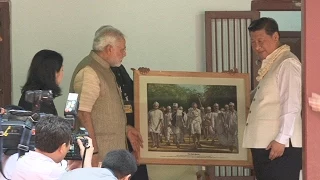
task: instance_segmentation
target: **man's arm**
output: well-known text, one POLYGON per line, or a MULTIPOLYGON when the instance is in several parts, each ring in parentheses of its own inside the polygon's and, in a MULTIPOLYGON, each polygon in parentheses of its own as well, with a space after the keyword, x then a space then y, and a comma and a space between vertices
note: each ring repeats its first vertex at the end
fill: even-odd
POLYGON ((78 113, 78 117, 83 127, 88 131, 89 135, 89 136, 92 140, 92 143, 96 153, 97 151, 98 153, 98 147, 94 129, 91 116, 91 112, 79 111, 78 113))
POLYGON ((78 73, 75 77, 74 84, 74 88, 75 92, 79 94, 79 102, 78 117, 81 124, 88 131, 89 135, 92 139, 93 143, 93 145, 95 148, 95 153, 92 160, 93 166, 98 166, 99 159, 98 158, 97 153, 99 149, 96 138, 94 130, 92 117, 91 115, 91 111, 95 102, 99 96, 100 92, 100 81, 97 75, 94 70, 90 67, 87 66, 78 73))
POLYGON ((280 131, 278 135, 275 140, 280 143, 283 144, 289 143, 288 142, 293 133, 295 120, 297 116, 301 113, 301 64, 296 61, 288 59, 283 62, 279 72, 278 84, 279 88, 280 96, 280 118, 281 126, 280 131))
POLYGON ((267 149, 271 149, 269 157, 272 160, 278 157, 282 156, 285 148, 285 144, 289 142, 294 130, 294 126, 296 118, 301 112, 301 65, 298 61, 291 59, 286 59, 281 65, 277 79, 278 81, 277 83, 279 88, 280 96, 280 115, 279 119, 280 123, 280 130, 277 136, 274 141, 270 142, 270 143, 267 149))

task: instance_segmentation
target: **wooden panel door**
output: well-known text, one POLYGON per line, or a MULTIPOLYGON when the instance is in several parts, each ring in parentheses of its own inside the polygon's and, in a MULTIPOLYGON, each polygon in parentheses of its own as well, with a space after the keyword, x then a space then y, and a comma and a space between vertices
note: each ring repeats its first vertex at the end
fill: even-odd
POLYGON ((11 78, 11 66, 10 45, 10 13, 9 9, 10 1, 8 0, 0 0, 0 35, 2 40, 0 42, 0 107, 2 107, 11 104, 12 85, 11 78))
POLYGON ((218 72, 227 71, 231 69, 237 68, 240 73, 247 73, 251 74, 251 88, 254 89, 254 78, 253 74, 255 69, 253 66, 256 58, 256 54, 252 53, 251 47, 251 43, 249 33, 247 29, 252 20, 258 19, 260 16, 260 12, 250 11, 205 11, 205 30, 206 52, 206 72, 218 72))

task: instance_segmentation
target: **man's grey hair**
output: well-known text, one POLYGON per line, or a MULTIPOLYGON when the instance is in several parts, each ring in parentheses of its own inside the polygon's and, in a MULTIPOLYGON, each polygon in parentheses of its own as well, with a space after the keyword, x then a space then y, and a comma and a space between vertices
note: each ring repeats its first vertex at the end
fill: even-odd
POLYGON ((110 25, 106 25, 101 27, 95 32, 95 36, 93 41, 93 45, 92 49, 95 51, 103 51, 104 48, 108 45, 112 45, 118 40, 123 39, 125 38, 123 33, 119 30, 110 25))

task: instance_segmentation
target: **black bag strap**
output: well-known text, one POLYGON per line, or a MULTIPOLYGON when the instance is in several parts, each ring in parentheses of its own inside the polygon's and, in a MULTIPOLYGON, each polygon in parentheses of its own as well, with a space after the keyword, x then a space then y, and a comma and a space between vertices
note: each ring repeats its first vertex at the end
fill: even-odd
POLYGON ((32 124, 33 126, 32 121, 31 123, 29 119, 27 120, 26 121, 24 126, 23 133, 21 135, 20 144, 18 144, 18 150, 19 158, 25 154, 25 153, 29 151, 29 146, 32 133, 32 124))

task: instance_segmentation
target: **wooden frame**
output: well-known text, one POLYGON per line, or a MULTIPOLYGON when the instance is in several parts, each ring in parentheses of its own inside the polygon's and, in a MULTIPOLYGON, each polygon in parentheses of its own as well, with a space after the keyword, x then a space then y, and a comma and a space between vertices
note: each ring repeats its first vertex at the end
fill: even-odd
MULTIPOLYGON (((140 132, 144 140, 144 148, 141 148, 140 155, 140 163, 145 164, 177 164, 200 165, 230 165, 251 166, 252 162, 249 150, 241 148, 242 140, 249 104, 250 83, 248 74, 234 73, 236 74, 226 73, 198 72, 182 72, 160 71, 151 71, 146 75, 140 74, 139 70, 134 70, 134 93, 135 121, 136 127, 140 132), (212 106, 214 101, 219 103, 222 102, 230 102, 230 98, 235 101, 235 105, 238 117, 236 118, 238 122, 236 127, 238 136, 229 136, 235 139, 235 143, 238 139, 238 145, 236 146, 225 143, 220 134, 216 136, 213 141, 213 145, 201 136, 200 141, 201 146, 196 149, 193 145, 193 141, 188 140, 188 131, 179 130, 179 132, 184 132, 183 140, 180 139, 180 148, 175 144, 168 145, 166 142, 160 143, 158 148, 152 147, 152 140, 150 136, 150 129, 152 129, 148 122, 148 114, 152 108, 153 102, 156 100, 162 106, 167 106, 176 103, 186 107, 183 109, 189 109, 192 101, 205 107, 212 106), (226 96, 213 96, 209 93, 218 93, 219 89, 228 88, 226 96), (174 91, 180 89, 179 93, 174 93, 174 91), (163 95, 160 93, 167 93, 167 95, 163 95), (165 87, 170 89, 164 90, 165 87), (195 90, 199 88, 203 90, 195 90), (218 142, 216 139, 218 136, 218 142)), ((186 128, 195 120, 188 121, 188 118, 184 122, 190 122, 184 124, 186 128)), ((169 123, 159 123, 159 119, 155 128, 153 130, 158 128, 159 124, 163 125, 169 123)), ((177 135, 176 129, 170 132, 176 131, 171 136, 177 135)), ((175 138, 169 138, 170 142, 175 138)), ((188 117, 186 112, 184 118, 188 117)), ((217 124, 216 127, 223 127, 217 124)), ((165 129, 169 132, 167 126, 165 129)), ((162 131, 162 134, 167 134, 162 131)))
POLYGON ((252 0, 251 5, 251 10, 254 11, 300 11, 301 9, 301 0, 252 0))
POLYGON ((1 66, 0 75, 0 106, 4 106, 10 104, 11 104, 12 89, 11 74, 11 61, 10 46, 11 42, 10 37, 10 1, 8 0, 0 0, 0 36, 2 37, 2 41, 0 41, 0 68, 1 66))

